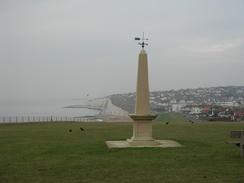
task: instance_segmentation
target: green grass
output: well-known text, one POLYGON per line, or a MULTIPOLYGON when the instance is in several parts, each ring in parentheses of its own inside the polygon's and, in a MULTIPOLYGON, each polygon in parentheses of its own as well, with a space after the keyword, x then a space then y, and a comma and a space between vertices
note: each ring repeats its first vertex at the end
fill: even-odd
POLYGON ((105 140, 112 140, 125 139, 131 136, 132 127, 132 123, 49 123, 0 125, 0 182, 6 183, 11 182, 24 182, 22 183, 35 182, 52 183, 56 182, 60 183, 65 182, 71 183, 76 182, 85 182, 94 183, 98 182, 115 183, 144 183, 163 182, 167 183, 190 182, 197 183, 201 182, 232 183, 244 183, 244 160, 240 160, 239 150, 237 147, 224 143, 229 140, 229 130, 244 129, 244 123, 212 123, 208 122, 192 124, 178 121, 177 123, 171 122, 168 126, 161 122, 155 123, 153 127, 155 139, 174 139, 181 143, 185 147, 177 148, 169 148, 165 149, 159 148, 119 149, 108 149, 105 144, 105 140), (81 132, 80 127, 86 129, 81 132), (68 131, 72 128, 72 132, 68 131))
POLYGON ((176 123, 180 123, 188 121, 182 116, 184 115, 180 113, 176 113, 172 112, 170 113, 166 112, 168 113, 160 113, 157 118, 157 121, 165 122, 172 123, 170 122, 176 123))

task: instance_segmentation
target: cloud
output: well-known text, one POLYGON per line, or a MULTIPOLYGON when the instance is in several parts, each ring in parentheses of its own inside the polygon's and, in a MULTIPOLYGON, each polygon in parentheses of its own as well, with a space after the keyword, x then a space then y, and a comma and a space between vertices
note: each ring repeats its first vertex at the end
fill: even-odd
POLYGON ((198 53, 222 53, 230 51, 234 49, 236 49, 244 45, 244 38, 238 38, 240 39, 236 39, 225 41, 214 41, 207 39, 201 39, 193 41, 190 46, 183 48, 189 52, 198 53))
POLYGON ((143 30, 149 39, 149 45, 146 49, 149 56, 149 63, 150 83, 152 83, 152 90, 164 88, 194 87, 200 83, 216 83, 220 81, 229 86, 234 83, 227 78, 232 77, 239 83, 243 83, 244 74, 242 70, 243 66, 244 26, 244 0, 233 1, 225 0, 191 0, 187 1, 175 0, 167 0, 163 1, 155 0, 118 1, 108 0, 103 1, 95 0, 91 1, 87 0, 70 0, 36 1, 0 0, 0 81, 1 91, 0 98, 25 97, 34 97, 38 96, 43 98, 55 96, 77 98, 82 92, 93 93, 98 96, 135 90, 135 86, 137 63, 137 54, 140 48, 135 43, 132 37, 140 35, 143 30), (205 77, 211 70, 212 78, 205 77))

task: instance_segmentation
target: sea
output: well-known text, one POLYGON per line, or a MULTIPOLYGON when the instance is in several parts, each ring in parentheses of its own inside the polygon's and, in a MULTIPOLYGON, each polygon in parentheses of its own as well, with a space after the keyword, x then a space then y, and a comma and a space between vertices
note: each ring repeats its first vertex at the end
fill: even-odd
POLYGON ((13 121, 18 121, 30 119, 41 119, 44 117, 50 118, 51 116, 54 118, 62 118, 60 117, 66 118, 72 118, 97 115, 100 111, 84 108, 65 108, 65 107, 73 105, 80 105, 84 104, 88 100, 86 99, 40 99, 24 100, 20 99, 18 100, 0 100, 0 122, 4 122, 8 120, 13 121))

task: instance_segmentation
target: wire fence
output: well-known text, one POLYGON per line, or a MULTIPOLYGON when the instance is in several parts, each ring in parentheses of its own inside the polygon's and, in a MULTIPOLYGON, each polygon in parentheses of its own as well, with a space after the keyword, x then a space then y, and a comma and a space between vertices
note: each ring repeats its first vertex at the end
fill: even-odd
POLYGON ((40 122, 85 122, 89 121, 89 119, 80 117, 76 117, 60 116, 3 116, 1 117, 0 118, 0 123, 23 123, 40 122))

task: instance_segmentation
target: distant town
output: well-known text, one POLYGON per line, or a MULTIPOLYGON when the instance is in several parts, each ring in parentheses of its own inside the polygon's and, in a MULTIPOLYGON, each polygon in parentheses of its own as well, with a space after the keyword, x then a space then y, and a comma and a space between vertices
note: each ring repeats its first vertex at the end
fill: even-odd
MULTIPOLYGON (((225 87, 211 87, 207 88, 185 89, 176 90, 158 91, 151 92, 150 95, 151 110, 156 113, 167 112, 178 112, 182 113, 190 119, 206 119, 210 121, 234 121, 243 120, 244 116, 244 86, 227 86, 225 87)), ((129 93, 125 94, 116 94, 109 96, 113 104, 117 106, 130 113, 134 113, 135 93, 129 93)))

